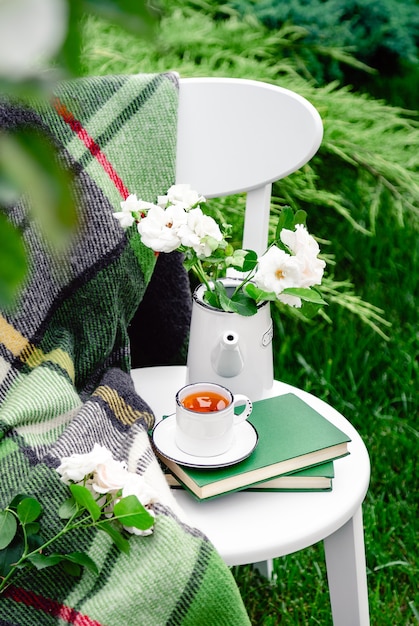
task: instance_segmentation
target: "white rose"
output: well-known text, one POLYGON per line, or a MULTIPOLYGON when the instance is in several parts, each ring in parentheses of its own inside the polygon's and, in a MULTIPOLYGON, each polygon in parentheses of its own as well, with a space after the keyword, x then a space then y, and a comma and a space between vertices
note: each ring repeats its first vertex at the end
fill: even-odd
POLYGON ((319 254, 320 250, 318 244, 311 234, 309 234, 306 228, 303 224, 297 224, 294 231, 283 229, 280 234, 280 239, 295 255, 302 254, 316 256, 319 254))
POLYGON ((137 197, 136 194, 130 194, 125 200, 120 202, 120 205, 123 212, 133 212, 138 211, 138 205, 140 201, 137 197))
POLYGON ((301 287, 310 287, 317 284, 321 284, 326 263, 322 260, 315 257, 308 256, 301 254, 297 256, 301 266, 301 287))
POLYGON ((187 222, 179 230, 179 235, 182 245, 193 248, 199 258, 209 257, 212 252, 218 248, 220 243, 224 240, 217 222, 211 217, 203 214, 202 210, 198 207, 187 212, 187 222))
POLYGON ((158 206, 153 206, 148 212, 146 217, 139 222, 137 227, 143 243, 148 247, 157 252, 170 252, 178 248, 181 242, 177 232, 180 226, 186 223, 187 214, 181 207, 169 206, 166 210, 158 206))
POLYGON ((96 493, 104 494, 107 493, 115 493, 123 489, 129 477, 129 474, 124 464, 111 458, 105 462, 97 465, 94 474, 92 482, 92 487, 96 493))
POLYGON ((145 201, 141 199, 137 198, 136 194, 130 194, 125 200, 120 202, 121 209, 126 212, 147 213, 148 210, 156 206, 155 204, 145 201))
MULTIPOLYGON (((253 279, 252 279, 259 288, 269 293, 275 293, 278 297, 285 288, 301 287, 301 265, 296 256, 292 256, 275 246, 271 246, 268 250, 258 261, 258 269, 253 279)), ((301 299, 293 297, 289 303, 296 307, 301 307, 301 299)))
POLYGON ((326 264, 323 260, 316 258, 320 251, 318 244, 313 237, 309 234, 304 225, 297 224, 294 232, 286 229, 282 230, 280 236, 282 242, 293 252, 300 262, 301 268, 301 280, 300 287, 310 287, 321 282, 326 264))
POLYGON ((152 203, 139 199, 136 204, 136 208, 135 210, 141 214, 147 214, 147 212, 151 209, 156 207, 156 205, 152 203))
POLYGON ((122 211, 120 212, 116 212, 112 215, 120 222, 121 227, 125 229, 131 227, 132 225, 135 221, 134 217, 127 211, 122 211))
POLYGON ((164 207, 168 204, 180 204, 184 208, 190 208, 195 206, 202 202, 206 201, 204 197, 191 188, 190 184, 177 184, 171 186, 168 191, 166 196, 160 196, 158 199, 158 204, 164 207))
POLYGON ((131 472, 130 471, 122 491, 122 497, 126 497, 130 495, 136 496, 143 506, 146 506, 153 502, 157 502, 158 500, 157 493, 148 483, 143 476, 131 472))
POLYGON ((128 228, 136 221, 132 214, 135 213, 140 214, 145 214, 152 208, 157 206, 153 204, 137 198, 136 194, 130 194, 125 200, 120 203, 122 211, 113 213, 114 217, 118 220, 123 228, 128 228))
POLYGON ((72 482, 76 483, 82 481, 87 476, 93 473, 98 465, 105 463, 112 459, 112 455, 109 450, 95 443, 94 447, 90 453, 82 454, 72 454, 71 456, 62 458, 60 466, 57 468, 57 472, 61 475, 61 479, 64 483, 69 484, 72 482))

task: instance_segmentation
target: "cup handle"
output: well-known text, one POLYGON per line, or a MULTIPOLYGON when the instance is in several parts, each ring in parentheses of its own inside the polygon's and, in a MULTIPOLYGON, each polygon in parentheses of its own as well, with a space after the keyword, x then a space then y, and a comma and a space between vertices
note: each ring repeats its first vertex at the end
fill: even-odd
POLYGON ((252 401, 246 396, 242 394, 234 394, 234 398, 233 403, 234 407, 244 405, 244 409, 238 414, 234 413, 234 424, 238 424, 245 420, 249 417, 252 412, 253 406, 252 401))

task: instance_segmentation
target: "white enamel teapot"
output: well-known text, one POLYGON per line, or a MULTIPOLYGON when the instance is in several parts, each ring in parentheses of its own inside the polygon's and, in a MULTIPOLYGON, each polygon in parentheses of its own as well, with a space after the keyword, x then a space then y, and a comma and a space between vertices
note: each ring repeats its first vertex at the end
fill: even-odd
MULTIPOLYGON (((272 344, 273 328, 269 302, 260 303, 256 315, 246 316, 214 308, 204 301, 205 285, 199 285, 193 295, 193 302, 187 365, 187 382, 213 382, 224 385, 234 393, 244 393, 252 400, 259 400, 267 395, 273 384, 273 365, 272 344)), ((234 289, 237 284, 237 278, 222 279, 226 288, 234 289)))

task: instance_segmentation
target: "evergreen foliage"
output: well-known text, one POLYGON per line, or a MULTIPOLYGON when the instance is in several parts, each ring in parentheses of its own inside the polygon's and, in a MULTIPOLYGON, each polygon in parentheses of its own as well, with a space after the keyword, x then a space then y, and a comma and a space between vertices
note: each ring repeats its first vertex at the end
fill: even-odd
MULTIPOLYGON (((335 79, 349 83, 355 78, 357 83, 363 83, 373 89, 383 88, 380 78, 395 78, 403 74, 408 78, 416 75, 419 67, 419 14, 417 2, 412 0, 228 0, 227 5, 237 11, 241 15, 254 15, 269 29, 279 29, 285 24, 291 24, 304 28, 307 34, 299 44, 299 54, 303 56, 308 69, 315 79, 322 84, 335 79), (355 65, 345 58, 335 59, 332 49, 341 49, 352 53, 357 60, 374 69, 376 75, 372 78, 353 71, 350 66, 355 65)), ((223 14, 223 5, 216 11, 220 18, 223 14)), ((412 93, 412 104, 414 96, 417 105, 417 89, 415 95, 412 93)))
MULTIPOLYGON (((375 59, 378 63, 385 62, 384 58, 380 59, 382 52, 389 59, 403 59, 413 62, 417 61, 417 51, 419 40, 419 17, 416 4, 414 0, 354 0, 229 0, 228 4, 237 10, 240 14, 253 13, 270 29, 277 29, 287 22, 307 28, 307 41, 322 41, 329 46, 335 46, 354 49, 358 57, 366 63, 376 66, 375 59)), ((381 69, 388 71, 388 67, 383 64, 381 69)))

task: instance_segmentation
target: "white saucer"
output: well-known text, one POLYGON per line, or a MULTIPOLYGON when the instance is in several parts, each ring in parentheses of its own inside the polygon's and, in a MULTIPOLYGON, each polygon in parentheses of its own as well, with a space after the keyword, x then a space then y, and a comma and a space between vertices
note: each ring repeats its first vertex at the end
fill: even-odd
POLYGON ((256 447, 258 440, 258 435, 256 430, 252 424, 246 420, 235 426, 235 438, 232 447, 226 453, 211 457, 204 457, 191 455, 186 453, 179 449, 175 442, 175 427, 176 429, 175 415, 171 415, 157 423, 153 430, 152 435, 153 441, 156 448, 162 455, 172 460, 181 465, 194 468, 214 468, 225 467, 236 464, 249 456, 256 447))

